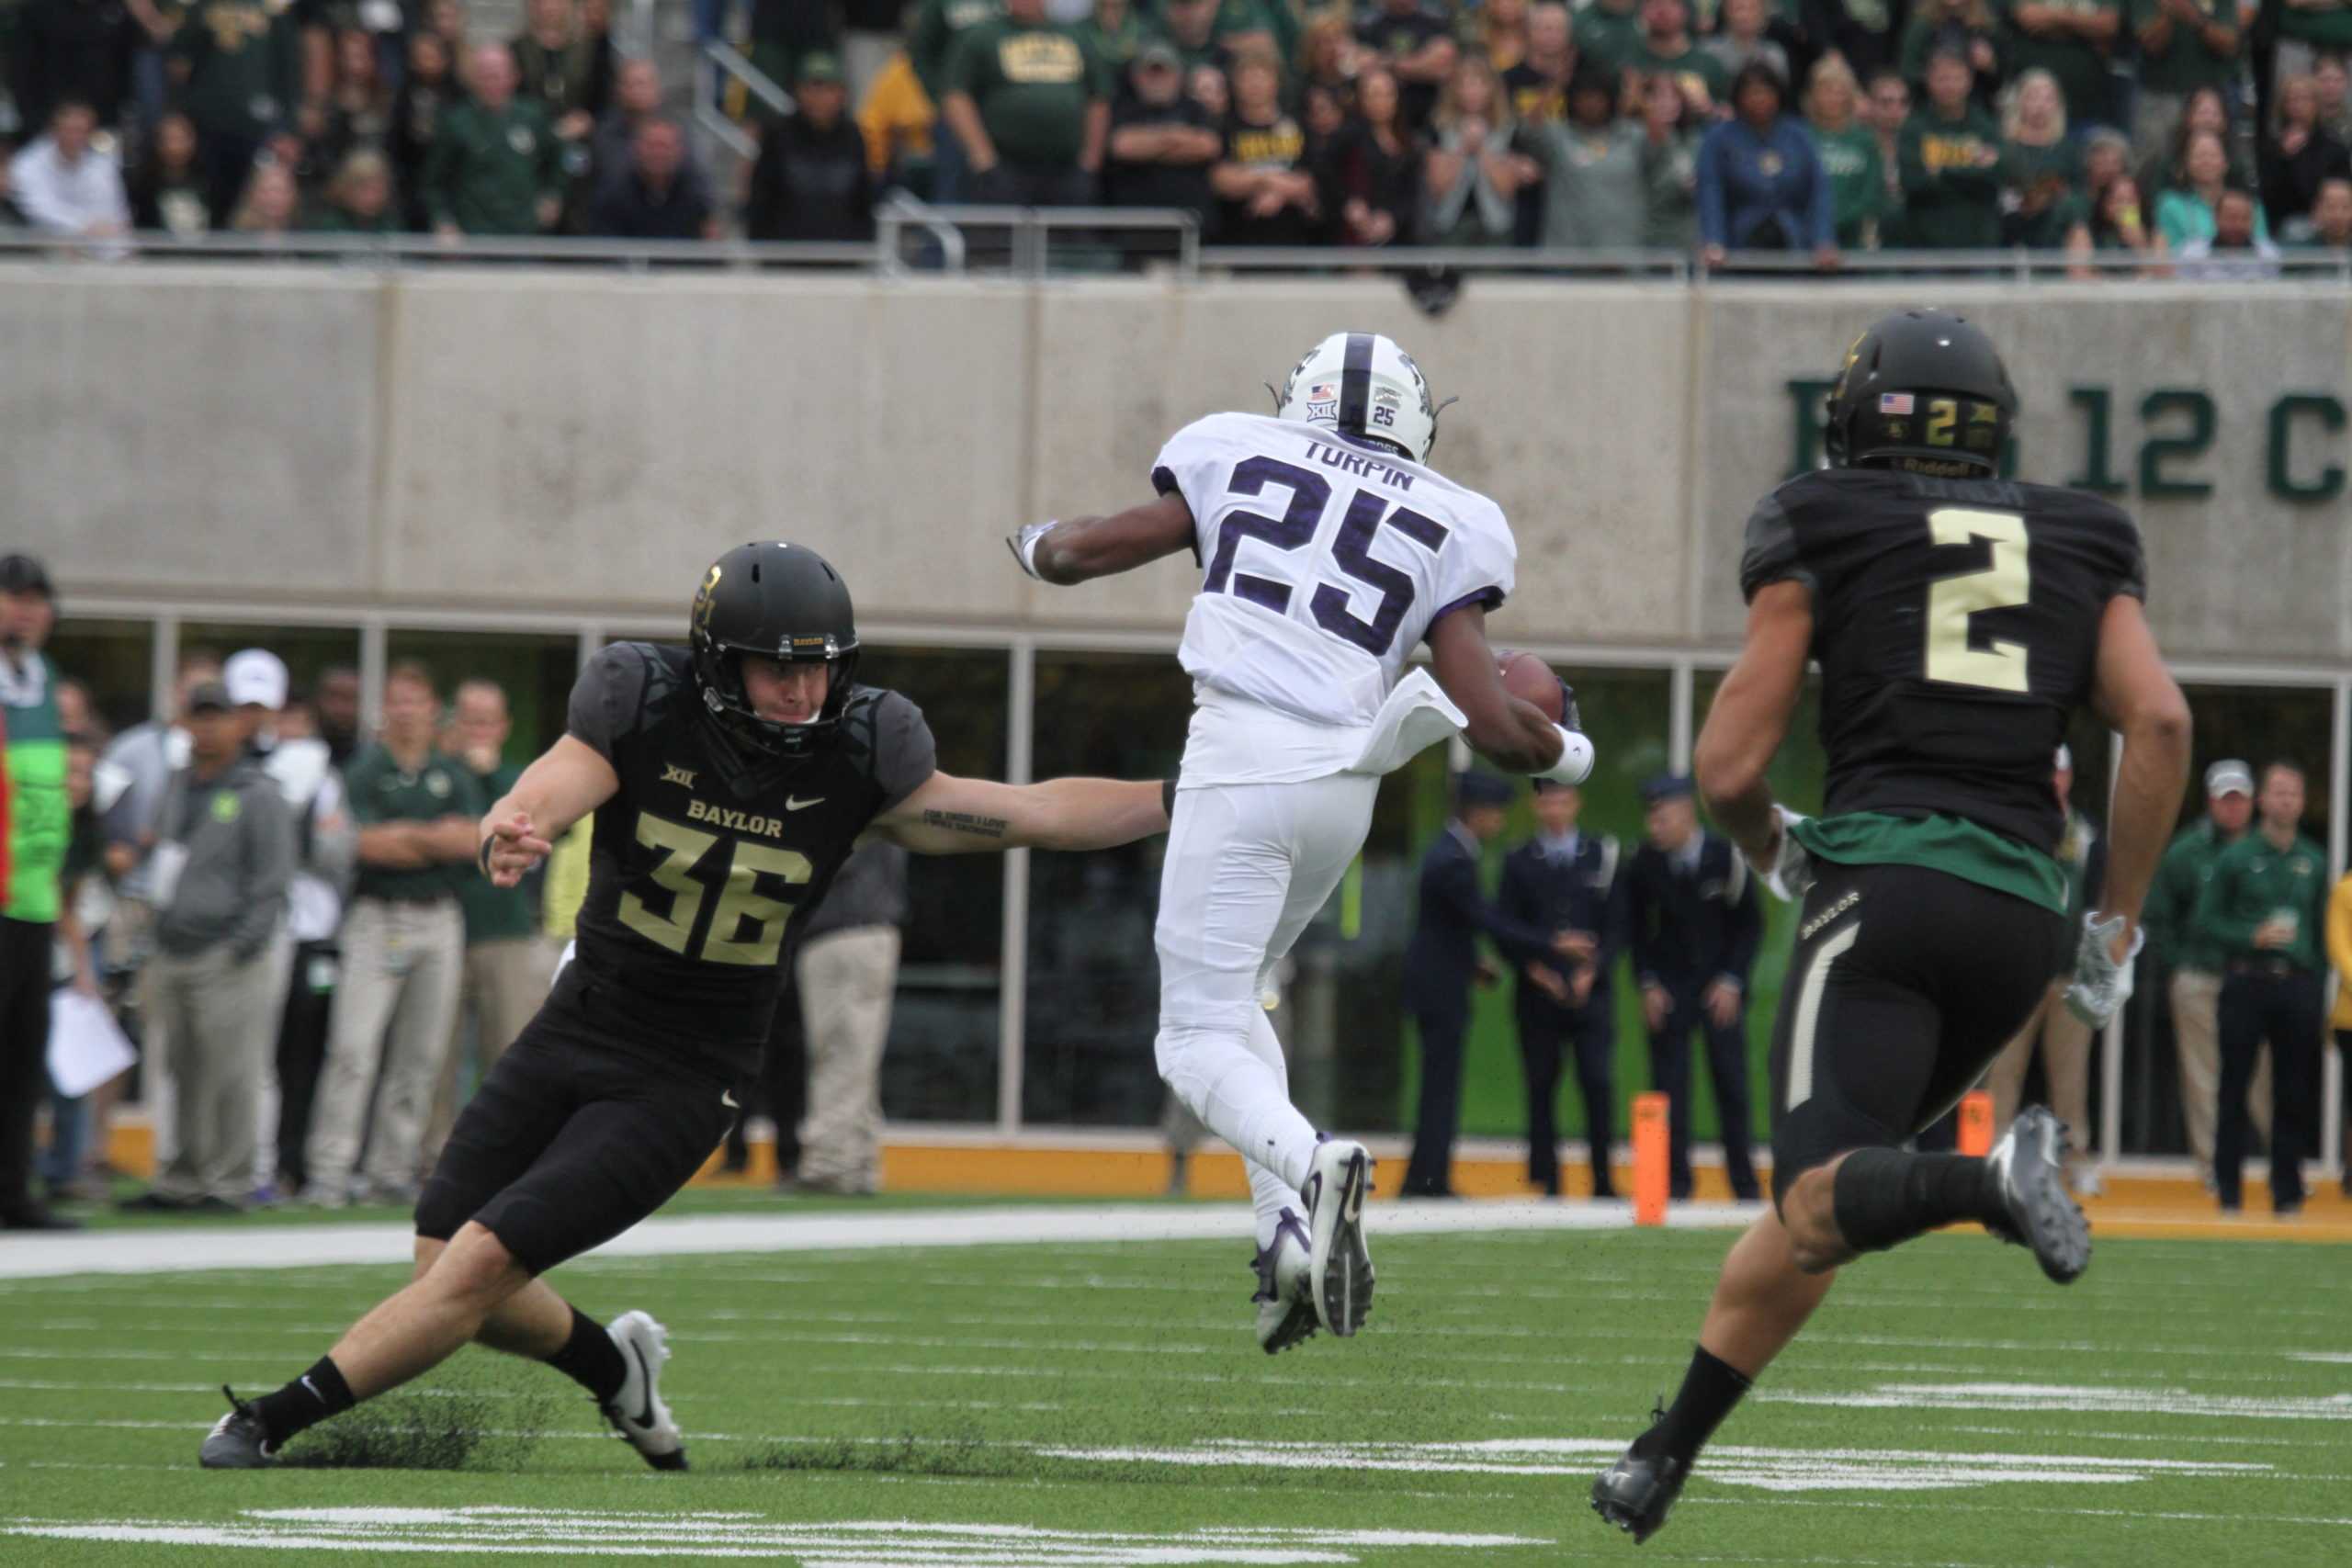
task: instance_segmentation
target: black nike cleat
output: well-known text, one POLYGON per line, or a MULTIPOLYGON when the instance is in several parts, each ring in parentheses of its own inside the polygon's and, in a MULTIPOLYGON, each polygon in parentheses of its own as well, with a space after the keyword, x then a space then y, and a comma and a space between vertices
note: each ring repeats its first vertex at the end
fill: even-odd
POLYGON ((1689 1461, 1669 1454, 1641 1455, 1635 1445, 1594 1481, 1590 1506, 1605 1520, 1631 1535, 1637 1545, 1660 1530, 1689 1474, 1689 1461))
POLYGON ((2067 1190, 2064 1169, 2067 1139, 2064 1124, 2046 1108, 2037 1106, 2024 1109, 1986 1158, 1997 1177, 2008 1223, 1987 1225, 1996 1235, 2031 1249, 2046 1275, 2056 1283, 2069 1283, 2085 1272, 2091 1257, 2088 1221, 2067 1190))
POLYGON ((665 1329, 647 1313, 633 1311, 619 1315, 606 1330, 628 1368, 625 1382, 612 1402, 600 1406, 607 1420, 654 1469, 681 1472, 688 1468, 681 1434, 666 1404, 660 1396, 657 1380, 670 1354, 665 1329))
POLYGON ((224 1384, 222 1391, 233 1406, 230 1414, 220 1418, 201 1444, 199 1464, 207 1469, 255 1469, 275 1466, 277 1457, 256 1406, 240 1399, 224 1384))

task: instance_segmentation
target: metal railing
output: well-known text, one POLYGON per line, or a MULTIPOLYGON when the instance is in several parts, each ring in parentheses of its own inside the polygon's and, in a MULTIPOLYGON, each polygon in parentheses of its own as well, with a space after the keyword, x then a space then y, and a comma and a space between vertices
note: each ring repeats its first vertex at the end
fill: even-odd
POLYGON ((694 97, 696 126, 741 158, 748 160, 757 155, 757 141, 722 109, 720 100, 729 78, 774 115, 789 116, 796 107, 791 95, 724 39, 708 39, 700 44, 701 57, 707 67, 707 92, 697 90, 694 97))
POLYGON ((186 238, 148 231, 103 241, 78 241, 23 230, 0 230, 0 260, 247 259, 388 266, 487 265, 721 270, 856 269, 893 278, 922 273, 983 274, 1041 281, 1060 272, 1100 273, 1109 265, 1152 265, 1182 278, 1266 275, 1495 277, 1574 281, 1651 281, 1727 288, 1808 276, 1823 283, 1926 277, 2037 284, 2088 278, 2253 285, 2274 280, 2352 287, 2352 251, 2298 248, 2265 259, 2245 254, 2157 261, 2126 253, 2100 252, 2083 257, 2052 250, 1849 252, 1835 270, 1822 271, 1809 254, 1777 252, 1734 253, 1720 268, 1704 269, 1688 254, 1668 249, 1558 250, 1468 247, 1251 247, 1204 245, 1196 217, 1184 209, 930 205, 896 191, 876 209, 876 233, 871 242, 653 241, 556 237, 222 233, 186 238))

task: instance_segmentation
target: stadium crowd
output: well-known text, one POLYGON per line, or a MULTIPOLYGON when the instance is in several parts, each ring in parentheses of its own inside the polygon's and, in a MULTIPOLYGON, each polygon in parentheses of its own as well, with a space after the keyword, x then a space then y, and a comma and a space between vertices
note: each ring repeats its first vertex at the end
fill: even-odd
MULTIPOLYGON (((523 30, 508 40, 477 35, 462 0, 12 0, 0 5, 0 73, 13 98, 14 153, 0 162, 0 220, 98 244, 127 231, 387 233, 856 240, 871 235, 876 197, 894 186, 939 201, 1187 208, 1211 243, 1238 245, 1656 247, 1698 254, 1712 266, 1744 250, 1797 252, 1826 269, 1853 251, 2028 247, 2198 276, 2261 276, 2286 245, 2352 250, 2351 0, 1374 0, 1353 10, 1281 0, 763 0, 748 6, 749 56, 794 95, 789 116, 743 114, 760 147, 734 190, 715 188, 651 60, 620 58, 605 0, 528 0, 523 30)), ((695 0, 695 26, 714 39, 736 24, 724 0, 695 0)))
MULTIPOLYGON (((164 718, 110 734, 83 684, 45 660, 57 599, 39 561, 10 554, 0 571, 0 1229, 71 1225, 60 1206, 110 1199, 108 1120, 132 1078, 119 1064, 72 1097, 52 1084, 51 1027, 95 1005, 139 1043, 138 1089, 157 1144, 153 1184, 121 1200, 136 1211, 216 1213, 277 1202, 413 1201, 470 1087, 538 1006, 586 889, 589 824, 566 835, 540 877, 502 891, 474 873, 478 820, 518 776, 505 692, 478 677, 442 691, 424 665, 394 662, 384 674, 375 732, 363 731, 360 674, 330 665, 300 692, 272 650, 183 649, 164 718)), ((1528 1089, 1530 1183, 1562 1191, 1553 1110, 1566 1066, 1588 1104, 1613 1108, 1618 964, 1642 999, 1653 1087, 1689 1100, 1695 1032, 1720 1105, 1748 1102, 1746 994, 1761 930, 1758 891, 1726 842, 1696 818, 1688 780, 1665 775, 1645 784, 1646 841, 1632 846, 1578 828, 1578 791, 1538 792, 1534 832, 1507 856, 1498 901, 1487 904, 1471 847, 1501 834, 1514 785, 1471 773, 1423 869, 1416 939, 1401 960, 1425 1050, 1454 1065, 1425 1073, 1411 1190, 1444 1192, 1456 1117, 1461 1027, 1483 937, 1516 976, 1514 1012, 1528 1089)), ((2207 769, 2205 810, 2174 840, 2149 901, 2141 990, 2168 1008, 2178 1098, 2187 1150, 2223 1206, 2242 1203, 2241 1164, 2267 1138, 2275 1207, 2301 1202, 2301 1162, 2317 1156, 2324 1032, 2352 1054, 2352 874, 2330 885, 2325 852, 2301 830, 2306 784, 2295 767, 2223 760, 2207 769), (2323 1016, 2329 971, 2339 979, 2333 1014, 2323 1016)), ((861 851, 820 907, 794 919, 793 976, 758 1087, 776 1130, 778 1171, 790 1190, 871 1193, 880 1175, 878 1078, 908 901, 904 854, 861 851)), ((2090 1035, 2052 1001, 1988 1075, 2002 1120, 2018 1102, 2034 1059, 2078 1152, 2088 1147, 2090 1035)), ((2064 860, 2079 909, 2100 880, 2098 829, 2070 804, 2064 860)), ((1687 1114, 1672 1134, 1674 1195, 1691 1193, 1687 1114)), ((1611 1143, 1591 1145, 1595 1192, 1609 1195, 1611 1143)), ((1736 1139, 1725 1156, 1742 1196, 1757 1189, 1736 1139)), ((2052 787, 2067 800, 2072 762, 2061 756, 2052 787)), ((727 1162, 747 1162, 739 1122, 727 1162)))

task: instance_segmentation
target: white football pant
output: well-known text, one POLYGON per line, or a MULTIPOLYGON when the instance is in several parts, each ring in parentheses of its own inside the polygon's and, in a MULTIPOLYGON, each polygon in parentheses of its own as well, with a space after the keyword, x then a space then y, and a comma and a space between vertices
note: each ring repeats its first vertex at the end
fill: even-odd
POLYGON ((1159 1071, 1174 1093, 1202 1122, 1241 1154, 1250 1171, 1260 1247, 1270 1245, 1283 1208, 1306 1216, 1298 1190, 1306 1179, 1317 1132, 1289 1102, 1285 1059, 1261 999, 1267 977, 1327 900, 1363 846, 1381 780, 1370 774, 1341 773, 1298 783, 1213 785, 1179 790, 1167 846, 1156 939, 1161 974, 1161 1012, 1156 1051, 1159 1071))

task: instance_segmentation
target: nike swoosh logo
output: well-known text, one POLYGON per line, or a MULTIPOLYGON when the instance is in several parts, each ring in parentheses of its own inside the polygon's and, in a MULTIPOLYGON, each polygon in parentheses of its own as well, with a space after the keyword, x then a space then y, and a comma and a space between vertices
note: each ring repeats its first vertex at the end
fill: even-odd
POLYGON ((641 1348, 632 1342, 630 1349, 638 1363, 642 1384, 641 1414, 628 1418, 640 1429, 650 1430, 655 1423, 652 1401, 652 1375, 641 1348))
POLYGON ((304 1374, 299 1380, 303 1387, 316 1397, 323 1406, 326 1402, 323 1395, 312 1382, 309 1374, 304 1374))
POLYGON ((730 1089, 722 1090, 722 1106, 730 1109, 741 1109, 740 1105, 733 1096, 730 1089))
POLYGON ((1352 1163, 1349 1175, 1342 1187, 1342 1220, 1351 1226, 1359 1222, 1364 1187, 1363 1167, 1361 1161, 1352 1163))
POLYGON ((802 800, 796 797, 788 797, 785 807, 787 812, 796 812, 822 803, 826 797, 815 797, 806 800, 802 800))

